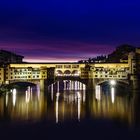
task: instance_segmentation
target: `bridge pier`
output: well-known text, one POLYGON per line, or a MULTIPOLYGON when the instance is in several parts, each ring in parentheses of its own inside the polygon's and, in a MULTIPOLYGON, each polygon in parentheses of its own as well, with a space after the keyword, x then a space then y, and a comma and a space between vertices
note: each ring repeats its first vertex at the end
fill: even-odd
POLYGON ((87 85, 87 89, 95 91, 96 85, 98 84, 99 80, 100 79, 94 78, 92 79, 88 79, 87 85))
POLYGON ((131 75, 130 78, 130 86, 132 90, 136 90, 140 89, 140 80, 137 75, 131 75))
POLYGON ((140 80, 131 80, 130 82, 130 86, 132 90, 139 90, 140 88, 140 80))

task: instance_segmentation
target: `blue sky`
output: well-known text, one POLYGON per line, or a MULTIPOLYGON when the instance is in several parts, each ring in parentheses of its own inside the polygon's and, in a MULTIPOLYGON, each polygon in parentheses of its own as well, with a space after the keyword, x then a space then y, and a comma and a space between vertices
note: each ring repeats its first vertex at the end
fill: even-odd
POLYGON ((27 60, 33 60, 52 61, 58 60, 63 61, 64 59, 73 61, 84 58, 90 57, 101 54, 105 54, 109 53, 114 50, 116 46, 123 44, 128 44, 133 45, 139 47, 140 41, 140 27, 139 29, 140 21, 140 1, 136 0, 93 0, 45 0, 47 1, 41 0, 11 0, 4 0, 0 2, 0 47, 4 49, 11 50, 21 54, 25 56, 27 60))

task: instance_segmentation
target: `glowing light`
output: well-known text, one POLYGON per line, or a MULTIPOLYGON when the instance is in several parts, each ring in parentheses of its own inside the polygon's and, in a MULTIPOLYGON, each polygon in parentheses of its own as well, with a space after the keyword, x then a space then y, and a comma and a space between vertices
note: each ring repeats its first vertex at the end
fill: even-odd
POLYGON ((111 91, 111 100, 113 104, 115 100, 115 90, 112 86, 111 91))
POLYGON ((64 90, 66 90, 66 81, 64 79, 64 90))
POLYGON ((16 89, 13 89, 12 93, 13 95, 13 106, 15 106, 16 102, 16 92, 17 94, 16 89))
POLYGON ((111 80, 110 83, 112 86, 116 85, 116 81, 115 80, 111 80))
POLYGON ((57 100, 59 97, 60 93, 58 91, 56 94, 57 100))
POLYGON ((79 92, 77 92, 77 98, 80 99, 81 99, 81 96, 79 92))
MULTIPOLYGON (((80 122, 80 118, 81 108, 81 95, 79 99, 78 97, 78 119, 80 122)), ((79 94, 77 94, 79 97, 80 94, 78 91, 79 94)))
POLYGON ((56 100, 56 122, 57 124, 59 119, 58 112, 58 100, 56 100))
POLYGON ((101 94, 100 89, 100 85, 96 85, 95 94, 97 95, 95 95, 97 100, 101 100, 101 94))
POLYGON ((78 85, 77 87, 78 83, 79 82, 75 81, 75 89, 76 91, 78 89, 78 85))
POLYGON ((58 105, 59 97, 60 93, 56 93, 56 123, 58 123, 59 118, 58 109, 58 105))
POLYGON ((87 85, 83 84, 83 90, 86 90, 86 86, 87 85))
POLYGON ((6 107, 8 104, 8 94, 6 94, 6 107))
POLYGON ((79 90, 79 80, 77 83, 77 90, 79 90))
POLYGON ((80 71, 78 71, 78 74, 80 74, 80 71))

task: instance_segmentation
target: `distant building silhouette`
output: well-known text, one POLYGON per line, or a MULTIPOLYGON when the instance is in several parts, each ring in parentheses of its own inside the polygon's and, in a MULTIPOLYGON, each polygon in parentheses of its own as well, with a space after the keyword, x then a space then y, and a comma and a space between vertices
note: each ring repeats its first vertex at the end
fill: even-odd
POLYGON ((113 52, 106 56, 105 55, 101 55, 96 57, 90 58, 86 60, 81 60, 77 62, 82 63, 106 63, 104 62, 109 63, 117 63, 121 62, 124 63, 122 62, 127 63, 128 61, 128 56, 130 52, 135 52, 140 54, 140 50, 138 53, 139 48, 137 48, 133 46, 126 44, 122 44, 124 45, 121 45, 117 47, 116 48, 113 52))
POLYGON ((13 63, 22 63, 23 61, 23 59, 24 57, 20 55, 18 55, 12 52, 4 50, 0 50, 0 64, 4 64, 13 63))
POLYGON ((133 46, 127 44, 123 44, 123 45, 118 46, 115 51, 108 55, 108 57, 106 61, 109 62, 127 62, 128 58, 128 54, 131 52, 135 52, 136 48, 133 46))

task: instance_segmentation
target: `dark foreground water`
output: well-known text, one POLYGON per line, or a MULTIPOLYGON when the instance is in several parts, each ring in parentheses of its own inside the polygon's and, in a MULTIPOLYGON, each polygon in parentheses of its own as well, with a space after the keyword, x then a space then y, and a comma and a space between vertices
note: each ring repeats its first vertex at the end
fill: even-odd
POLYGON ((111 87, 101 87, 97 86, 94 90, 88 90, 84 85, 76 84, 65 87, 64 86, 65 90, 61 90, 56 87, 52 86, 49 87, 49 91, 40 91, 39 86, 33 87, 29 87, 26 89, 13 89, 10 94, 2 95, 0 97, 0 140, 11 139, 25 139, 23 140, 32 139, 56 139, 66 139, 76 140, 85 139, 117 139, 115 140, 124 139, 140 139, 140 95, 138 91, 129 91, 126 86, 122 88, 117 86, 111 87))

